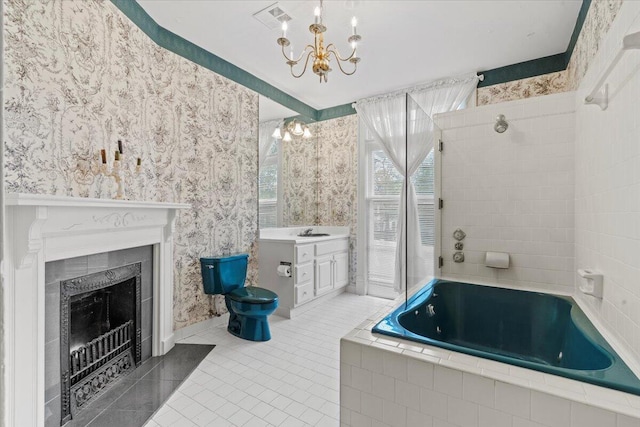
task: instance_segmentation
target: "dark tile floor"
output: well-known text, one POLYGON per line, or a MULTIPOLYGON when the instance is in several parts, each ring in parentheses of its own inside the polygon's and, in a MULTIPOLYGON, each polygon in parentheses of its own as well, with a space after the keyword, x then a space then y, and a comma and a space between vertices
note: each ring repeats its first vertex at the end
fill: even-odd
POLYGON ((214 347, 213 345, 179 344, 164 356, 150 358, 137 368, 127 377, 122 379, 97 400, 87 407, 73 420, 64 427, 141 427, 178 387, 214 347))

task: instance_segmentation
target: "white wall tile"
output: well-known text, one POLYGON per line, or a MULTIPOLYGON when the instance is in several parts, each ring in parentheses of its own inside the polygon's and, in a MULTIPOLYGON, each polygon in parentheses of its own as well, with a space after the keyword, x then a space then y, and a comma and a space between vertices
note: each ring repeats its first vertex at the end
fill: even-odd
POLYGON ((352 387, 361 391, 366 392, 370 392, 372 388, 372 372, 352 365, 351 370, 351 383, 352 387))
MULTIPOLYGON (((371 418, 357 412, 352 412, 350 416, 350 423, 346 425, 353 427, 372 427, 372 420, 371 418)), ((301 423, 300 420, 298 425, 301 423)))
POLYGON ((372 393, 377 396, 385 400, 394 401, 395 399, 395 380, 394 378, 375 373, 372 373, 372 393))
POLYGON ((398 354, 387 352, 383 353, 383 374, 389 376, 402 380, 407 381, 407 362, 408 358, 402 354, 398 354))
POLYGON ((361 396, 361 412, 365 414, 371 418, 377 420, 382 421, 383 417, 383 400, 379 397, 371 394, 363 393, 361 396))
POLYGON ((376 373, 383 374, 383 352, 374 347, 366 346, 362 348, 361 361, 363 368, 376 373))
POLYGON ((454 397, 461 398, 462 396, 462 388, 463 383, 462 372, 452 369, 443 367, 438 365, 434 369, 434 390, 454 397))
POLYGON ((512 416, 503 412, 484 406, 479 406, 479 420, 478 427, 512 427, 512 416))
POLYGON ((433 388, 433 377, 434 365, 420 360, 413 359, 409 359, 407 369, 408 367, 408 381, 421 387, 428 388, 433 388))
POLYGON ((616 415, 612 412, 575 402, 571 402, 571 427, 591 427, 616 426, 616 415))
POLYGON ((361 362, 362 346, 356 344, 345 340, 341 340, 340 345, 340 359, 342 363, 346 363, 354 366, 361 367, 361 362))
POLYGON ((340 399, 341 405, 352 411, 360 412, 361 408, 361 392, 353 388, 345 385, 341 385, 340 390, 340 399))
POLYGON ((498 381, 496 383, 495 408, 502 411, 527 419, 530 419, 530 411, 531 403, 530 390, 520 387, 498 381))
MULTIPOLYGON (((640 251, 637 219, 640 215, 639 194, 640 175, 638 171, 640 156, 639 122, 637 118, 637 100, 640 95, 640 73, 634 71, 639 58, 626 54, 608 78, 609 89, 618 92, 611 99, 607 111, 601 111, 597 106, 578 104, 576 115, 576 133, 575 174, 576 206, 575 210, 576 236, 576 267, 600 270, 604 274, 605 295, 601 304, 590 297, 580 296, 581 301, 589 305, 612 334, 616 336, 638 365, 640 365, 640 324, 634 321, 624 312, 625 308, 640 302, 640 285, 637 278, 640 274, 640 251), (626 307, 616 303, 624 296, 631 302, 626 307)), ((627 16, 615 20, 603 43, 613 45, 620 43, 619 35, 638 31, 640 27, 638 16, 627 16)), ((591 78, 583 80, 578 92, 580 96, 591 90, 593 83, 609 64, 608 52, 599 53, 588 73, 591 78)), ((631 5, 623 5, 620 11, 630 10, 631 5)))
POLYGON ((463 398, 468 401, 480 404, 480 405, 491 408, 494 407, 495 399, 495 381, 491 379, 472 374, 464 373, 463 376, 463 398))
POLYGON ((446 261, 442 271, 443 277, 516 285, 528 283, 539 283, 566 290, 572 287, 573 277, 562 273, 568 269, 573 270, 573 187, 575 118, 572 109, 574 94, 570 93, 551 97, 538 97, 511 103, 500 104, 499 109, 510 121, 511 126, 506 133, 499 135, 492 130, 496 107, 489 106, 449 113, 444 124, 445 149, 442 155, 442 194, 445 201, 442 224, 443 235, 442 250, 446 261), (484 253, 491 250, 508 251, 514 256, 513 272, 494 271, 484 267, 484 253), (463 265, 452 263, 453 245, 451 234, 459 226, 468 233, 465 242, 465 261, 463 265), (542 254, 547 258, 534 259, 524 244, 542 236, 550 243, 542 254), (547 110, 543 106, 555 102, 565 105, 563 110, 547 110), (557 259, 561 246, 564 259, 557 259), (532 200, 539 200, 537 205, 527 203, 532 200), (522 202, 516 211, 515 201, 522 202), (474 120, 463 120, 472 114, 474 120), (555 116, 548 111, 558 111, 555 116))
POLYGON ((391 401, 383 401, 383 422, 389 425, 394 426, 406 426, 407 409, 406 407, 391 401))
POLYGON ((474 403, 455 398, 448 396, 448 413, 447 420, 456 425, 467 427, 478 427, 478 405, 474 403))
POLYGON ((571 406, 570 401, 543 393, 535 391, 531 391, 531 420, 553 427, 565 427, 570 424, 571 416, 571 406))
MULTIPOLYGON (((408 408, 407 411, 407 427, 433 427, 433 418, 430 416, 415 410, 408 408)), ((625 425, 621 427, 626 427, 625 425)))
POLYGON ((547 427, 543 425, 529 420, 517 417, 513 417, 513 426, 511 427, 547 427))
POLYGON ((395 385, 396 389, 396 393, 395 402, 399 403, 409 408, 420 411, 420 387, 414 384, 412 384, 400 380, 396 380, 395 385))
POLYGON ((447 419, 448 412, 447 407, 448 407, 447 396, 437 392, 423 388, 420 391, 420 411, 424 413, 440 419, 447 419))
POLYGON ((639 427, 640 425, 640 421, 639 419, 620 414, 617 414, 617 416, 616 427, 639 427))
POLYGON ((449 422, 439 419, 433 419, 433 427, 459 427, 461 426, 457 426, 449 422))

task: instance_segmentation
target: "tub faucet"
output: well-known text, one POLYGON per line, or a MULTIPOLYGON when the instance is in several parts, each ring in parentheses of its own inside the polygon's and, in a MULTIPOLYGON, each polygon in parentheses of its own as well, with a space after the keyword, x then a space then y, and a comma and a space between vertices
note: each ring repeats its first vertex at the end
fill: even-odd
POLYGON ((308 236, 312 234, 313 228, 309 228, 307 229, 306 229, 299 235, 304 236, 308 236))

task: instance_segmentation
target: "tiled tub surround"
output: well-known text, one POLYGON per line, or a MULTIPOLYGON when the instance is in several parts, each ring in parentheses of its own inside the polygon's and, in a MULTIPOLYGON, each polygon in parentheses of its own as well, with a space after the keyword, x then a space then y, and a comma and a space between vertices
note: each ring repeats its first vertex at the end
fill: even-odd
MULTIPOLYGON (((546 289, 558 294, 571 294, 601 333, 636 373, 640 354, 639 229, 636 222, 640 213, 640 148, 637 100, 640 96, 640 58, 636 52, 627 53, 608 79, 611 96, 607 111, 582 102, 620 47, 623 35, 640 30, 640 2, 625 1, 576 93, 545 96, 442 115, 435 120, 444 130, 445 150, 442 163, 456 147, 451 141, 462 140, 476 151, 469 151, 450 173, 443 167, 443 191, 445 206, 459 215, 448 223, 446 211, 443 220, 444 276, 525 289, 546 289), (491 161, 496 170, 518 166, 507 175, 490 174, 491 181, 479 180, 479 188, 468 178, 459 180, 462 189, 447 199, 447 180, 462 175, 474 159, 491 161), (575 268, 592 268, 604 272, 605 288, 603 301, 578 293, 573 286, 578 281, 575 268), (452 228, 466 224, 465 253, 468 249, 470 263, 446 266, 452 228), (481 254, 491 248, 512 253, 512 269, 496 273, 481 265, 481 254), (505 114, 511 128, 500 136, 491 127, 497 114, 505 114)), ((381 313, 344 337, 341 346, 341 421, 345 426, 374 425, 406 426, 521 427, 621 427, 640 426, 640 397, 438 348, 371 334, 371 327, 387 313, 381 313)))
POLYGON ((463 283, 436 279, 425 286, 408 300, 408 305, 402 304, 375 326, 371 332, 443 348, 447 350, 479 357, 629 393, 640 396, 640 381, 606 340, 591 323, 573 299, 556 295, 463 283))
MULTIPOLYGON (((139 202, 22 194, 9 194, 6 199, 7 224, 5 276, 3 317, 7 347, 5 355, 6 377, 7 424, 18 426, 43 426, 47 418, 55 413, 55 408, 45 408, 45 395, 55 401, 54 382, 47 378, 45 355, 56 343, 47 339, 55 319, 47 318, 46 303, 54 298, 46 284, 55 282, 55 276, 60 273, 52 263, 53 269, 45 269, 45 263, 151 245, 153 255, 151 267, 153 308, 152 315, 151 353, 155 356, 163 355, 173 347, 173 234, 178 209, 186 209, 189 205, 165 203, 139 202)), ((98 256, 90 267, 104 269, 98 264, 111 262, 98 256)), ((83 267, 72 263, 69 274, 81 271, 83 267)), ((89 257, 85 268, 89 269, 89 257)), ((149 327, 147 322, 144 334, 149 327)))
MULTIPOLYGON (((615 21, 577 92, 575 170, 576 202, 575 233, 576 269, 583 268, 598 270, 604 275, 604 295, 602 300, 577 293, 577 298, 584 303, 592 317, 599 319, 616 338, 632 353, 634 358, 640 362, 640 134, 640 122, 638 118, 640 91, 640 53, 633 51, 626 53, 607 80, 610 95, 608 109, 603 112, 597 105, 585 105, 582 100, 591 90, 620 48, 623 36, 640 30, 640 2, 625 0, 615 21)), ((581 278, 575 275, 577 285, 581 278)))
POLYGON ((388 313, 383 309, 341 339, 340 367, 341 426, 446 427, 635 427, 640 426, 640 397, 514 366, 421 344, 371 333, 371 328, 388 313))
POLYGON ((444 149, 441 155, 441 196, 444 200, 444 207, 441 211, 441 247, 444 265, 440 272, 442 277, 467 282, 503 284, 508 286, 542 288, 557 292, 572 293, 574 277, 573 215, 574 211, 574 175, 575 93, 570 92, 468 109, 435 116, 435 122, 442 130, 444 149), (487 251, 506 252, 511 255, 511 266, 506 271, 484 267, 484 256, 487 251), (464 245, 465 262, 455 264, 452 258, 456 241, 452 235, 458 227, 466 233, 464 245), (505 114, 509 129, 501 135, 492 128, 498 114, 505 114))
POLYGON ((145 362, 151 355, 152 317, 153 306, 152 287, 152 269, 153 247, 149 246, 140 247, 49 262, 45 264, 45 291, 46 295, 45 312, 45 426, 58 427, 60 423, 60 321, 60 282, 66 280, 134 263, 141 263, 141 311, 142 343, 141 362, 145 362))

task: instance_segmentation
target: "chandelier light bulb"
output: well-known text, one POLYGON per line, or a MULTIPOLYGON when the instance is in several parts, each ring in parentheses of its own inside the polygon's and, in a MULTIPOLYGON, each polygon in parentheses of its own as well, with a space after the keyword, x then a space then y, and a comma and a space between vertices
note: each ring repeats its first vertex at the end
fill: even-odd
POLYGON ((282 24, 282 37, 285 38, 286 38, 286 34, 288 27, 287 21, 283 21, 282 24))
POLYGON ((294 135, 298 135, 298 136, 303 134, 303 130, 301 124, 298 122, 296 122, 294 126, 293 133, 294 135))
POLYGON ((357 34, 356 28, 357 24, 357 19, 354 15, 351 20, 352 30, 352 34, 355 35, 357 34))
POLYGON ((292 141, 291 134, 287 131, 285 131, 283 139, 284 142, 290 142, 292 141))
POLYGON ((308 127, 305 127, 304 129, 303 138, 307 139, 312 137, 312 135, 308 127))
POLYGON ((318 24, 320 20, 321 12, 321 11, 320 7, 315 7, 314 12, 315 20, 315 24, 318 24))

